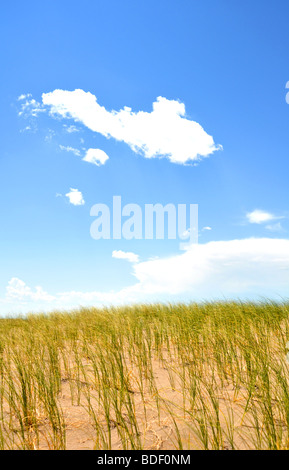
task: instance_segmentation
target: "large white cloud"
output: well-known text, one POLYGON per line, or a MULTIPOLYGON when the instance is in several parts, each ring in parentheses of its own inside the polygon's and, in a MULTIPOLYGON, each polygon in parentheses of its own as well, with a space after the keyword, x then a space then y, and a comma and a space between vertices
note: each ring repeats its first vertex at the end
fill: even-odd
POLYGON ((146 158, 159 157, 167 157, 171 162, 183 164, 192 161, 198 160, 202 157, 206 157, 221 147, 214 143, 213 137, 207 134, 200 124, 186 118, 185 105, 181 102, 160 97, 154 102, 152 112, 133 112, 131 108, 125 107, 119 111, 109 111, 99 104, 96 97, 92 94, 79 89, 72 91, 61 90, 57 89, 52 92, 42 94, 43 105, 51 107, 51 113, 63 117, 68 117, 80 122, 93 131, 101 134, 108 138, 112 137, 129 145, 133 151, 143 153, 146 158))
POLYGON ((257 238, 250 239, 210 242, 205 244, 193 245, 185 252, 168 258, 133 263, 134 275, 138 282, 119 291, 64 292, 49 296, 42 288, 31 289, 22 281, 18 279, 12 279, 8 284, 6 297, 1 300, 1 312, 20 309, 33 310, 50 310, 54 308, 70 308, 82 305, 103 305, 120 304, 133 302, 207 300, 240 298, 257 300, 261 296, 275 299, 288 298, 289 272, 289 240, 283 239, 257 238), (27 301, 23 308, 23 300, 27 301))
POLYGON ((190 292, 192 299, 201 297, 208 298, 224 296, 262 295, 266 293, 270 295, 288 295, 289 275, 289 240, 284 239, 254 238, 249 239, 211 242, 205 244, 193 245, 183 254, 164 259, 154 260, 136 264, 134 268, 136 277, 139 281, 142 289, 147 292, 181 294, 190 292))

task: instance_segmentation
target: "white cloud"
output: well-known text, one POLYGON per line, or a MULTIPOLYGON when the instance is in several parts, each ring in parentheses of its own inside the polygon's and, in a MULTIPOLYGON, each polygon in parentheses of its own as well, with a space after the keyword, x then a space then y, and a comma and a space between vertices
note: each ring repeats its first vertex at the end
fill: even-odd
POLYGON ((277 217, 270 213, 265 211, 256 209, 256 210, 253 211, 246 214, 247 220, 251 223, 255 224, 259 224, 271 221, 279 217, 277 217))
POLYGON ((75 206, 84 205, 85 203, 82 193, 77 189, 70 188, 70 192, 65 195, 69 200, 70 203, 75 206))
POLYGON ((206 226, 202 228, 202 231, 210 231, 213 229, 209 226, 206 226))
POLYGON ((81 154, 81 152, 79 150, 72 147, 71 146, 67 146, 59 145, 59 147, 60 149, 65 151, 74 153, 76 156, 80 156, 81 154))
POLYGON ((206 298, 235 295, 242 295, 251 293, 272 295, 278 293, 283 295, 288 292, 289 274, 289 240, 264 238, 260 239, 250 239, 212 242, 206 244, 192 245, 185 253, 168 258, 139 263, 134 266, 135 275, 138 280, 142 291, 159 294, 179 294, 190 293, 192 299, 201 297, 206 298))
POLYGON ((96 165, 98 166, 106 164, 105 163, 109 158, 107 154, 102 150, 100 149, 95 149, 91 148, 89 149, 88 149, 84 158, 82 160, 96 165))
POLYGON ((167 258, 150 260, 133 264, 134 276, 138 282, 119 291, 63 292, 51 296, 38 286, 33 292, 24 282, 14 278, 8 283, 6 298, 2 300, 1 312, 9 305, 16 313, 20 308, 19 300, 27 300, 26 310, 50 310, 56 308, 74 308, 80 305, 114 305, 135 302, 209 300, 237 298, 250 299, 257 299, 261 296, 274 299, 288 298, 289 272, 289 240, 283 239, 257 238, 212 242, 204 244, 193 245, 184 253, 167 258))
POLYGON ((107 111, 104 107, 99 105, 95 96, 88 92, 79 89, 74 91, 56 90, 42 95, 43 104, 51 107, 51 113, 63 117, 73 118, 76 122, 80 122, 93 131, 101 134, 108 138, 112 137, 129 145, 134 152, 143 153, 146 158, 161 157, 167 157, 171 162, 184 164, 208 156, 222 147, 215 144, 213 138, 196 122, 186 118, 185 105, 181 102, 160 97, 154 102, 152 112, 133 112, 130 107, 125 107, 119 111, 107 111))
POLYGON ((17 278, 12 278, 9 282, 6 288, 6 298, 9 300, 30 301, 28 300, 37 301, 46 301, 50 302, 56 298, 48 294, 39 286, 36 287, 34 291, 29 287, 25 283, 25 282, 17 278))
POLYGON ((132 263, 136 263, 139 261, 139 257, 138 255, 131 252, 125 252, 121 250, 115 250, 112 252, 112 256, 113 258, 124 259, 132 263))

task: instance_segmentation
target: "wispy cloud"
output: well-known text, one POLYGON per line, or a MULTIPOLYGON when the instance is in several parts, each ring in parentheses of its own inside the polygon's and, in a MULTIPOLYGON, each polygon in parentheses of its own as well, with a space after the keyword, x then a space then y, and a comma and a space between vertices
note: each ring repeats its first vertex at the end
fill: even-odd
POLYGON ((50 143, 55 135, 55 131, 51 129, 49 129, 48 128, 47 133, 44 140, 46 141, 44 142, 50 143))
POLYGON ((37 101, 33 98, 31 94, 23 94, 18 97, 18 101, 19 101, 21 105, 20 110, 18 113, 19 116, 32 117, 36 117, 41 113, 45 112, 47 110, 46 109, 43 104, 37 101))
POLYGON ((69 192, 65 195, 69 200, 70 204, 77 206, 84 205, 85 203, 82 193, 77 189, 70 188, 70 192, 69 192))
POLYGON ((80 156, 81 154, 80 150, 77 149, 70 146, 67 146, 59 145, 59 148, 64 151, 71 152, 77 156, 80 156))
POLYGON ((22 133, 30 131, 33 131, 32 127, 33 126, 29 125, 19 131, 22 133))
POLYGON ((79 132, 79 129, 74 125, 64 125, 65 131, 68 133, 74 133, 79 132))
POLYGON ((279 232, 284 230, 280 222, 274 224, 270 224, 264 227, 266 228, 266 229, 273 232, 279 232))
POLYGON ((18 101, 22 101, 26 99, 30 99, 32 96, 32 94, 28 93, 26 94, 21 94, 17 99, 18 101))
POLYGON ((152 112, 133 112, 131 108, 125 107, 119 111, 109 111, 99 104, 96 97, 90 93, 79 89, 74 91, 56 90, 42 95, 43 105, 49 106, 52 115, 73 118, 76 122, 80 122, 93 131, 101 134, 108 138, 112 137, 119 141, 125 142, 135 152, 142 153, 146 158, 161 157, 167 157, 171 162, 184 164, 191 161, 195 161, 208 156, 222 147, 215 144, 212 136, 208 135, 199 123, 186 118, 185 105, 181 102, 160 97, 154 102, 152 112))
POLYGON ((112 257, 114 258, 127 260, 128 261, 132 263, 136 263, 139 262, 139 256, 136 254, 132 252, 125 252, 121 250, 114 250, 112 253, 112 257))

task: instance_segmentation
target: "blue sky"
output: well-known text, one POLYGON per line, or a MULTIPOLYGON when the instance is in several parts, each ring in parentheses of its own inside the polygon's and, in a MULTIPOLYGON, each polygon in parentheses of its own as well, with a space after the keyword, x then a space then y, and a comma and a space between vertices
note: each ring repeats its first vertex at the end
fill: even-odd
POLYGON ((286 102, 286 84, 289 80, 289 40, 288 25, 289 5, 287 1, 163 0, 142 2, 128 1, 31 1, 6 3, 1 12, 1 69, 0 212, 2 229, 0 233, 0 313, 5 314, 95 304, 146 301, 197 300, 217 298, 259 298, 265 294, 277 299, 288 295, 289 268, 288 211, 288 192, 289 106, 286 102), (112 204, 113 195, 120 195, 124 204, 199 204, 199 244, 184 252, 179 250, 179 240, 93 240, 90 235, 91 207, 97 203, 112 204), (118 112, 126 107, 133 123, 116 139, 118 122, 107 124, 108 139, 97 125, 101 110, 90 112, 88 104, 95 98, 110 119, 112 109, 118 112), (135 120, 136 113, 151 113, 158 96, 170 107, 173 120, 177 106, 186 106, 179 133, 167 119, 166 111, 159 112, 155 127, 135 120), (188 135, 188 144, 181 136, 186 124, 193 122, 203 127, 204 139, 211 136, 216 146, 223 146, 211 152, 204 158, 191 157, 202 147, 198 139, 188 135), (82 161, 89 149, 100 149, 109 157, 105 164, 82 161), (138 262, 115 258, 111 253, 119 251, 138 255, 138 262), (74 205, 67 195, 76 188, 83 198, 84 204, 74 205), (143 148, 154 150, 154 143, 160 149, 158 155, 150 155, 133 147, 140 140, 143 148), (171 139, 170 156, 161 153, 171 139), (66 116, 60 114, 65 102, 66 116), (161 138, 162 128, 167 134, 161 138))

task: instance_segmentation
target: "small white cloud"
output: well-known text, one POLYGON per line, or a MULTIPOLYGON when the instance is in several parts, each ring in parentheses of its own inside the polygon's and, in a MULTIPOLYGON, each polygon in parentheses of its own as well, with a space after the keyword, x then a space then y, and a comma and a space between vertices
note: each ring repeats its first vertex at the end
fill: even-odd
POLYGON ((77 206, 84 205, 85 203, 82 193, 77 189, 70 188, 70 192, 65 195, 69 200, 69 202, 73 205, 77 206))
POLYGON ((257 209, 253 211, 246 214, 247 219, 250 223, 257 224, 265 223, 273 220, 279 218, 270 213, 257 209))
POLYGON ((101 134, 107 138, 112 137, 119 141, 125 142, 134 152, 141 153, 147 158, 164 157, 175 163, 185 164, 192 161, 198 161, 203 157, 207 157, 214 152, 221 149, 221 145, 216 145, 212 136, 206 133, 200 124, 187 118, 184 104, 178 101, 159 96, 153 104, 151 112, 138 111, 134 112, 127 105, 119 111, 108 111, 102 106, 98 104, 96 96, 80 89, 69 91, 59 89, 42 95, 43 105, 50 106, 51 114, 65 118, 69 117, 81 123, 91 130, 101 134))
POLYGON ((98 166, 106 164, 105 163, 109 158, 107 154, 102 150, 100 149, 95 149, 91 148, 89 149, 88 149, 84 158, 82 160, 96 165, 98 166))
POLYGON ((66 146, 60 145, 59 146, 60 149, 65 151, 74 153, 76 156, 80 156, 81 154, 81 152, 77 149, 70 146, 66 146))
POLYGON ((139 257, 137 254, 130 252, 125 252, 121 250, 116 250, 112 252, 112 257, 115 258, 120 259, 124 259, 132 263, 138 263, 139 261, 139 257))
POLYGON ((211 227, 207 226, 206 226, 202 228, 202 231, 210 231, 213 229, 211 227))

